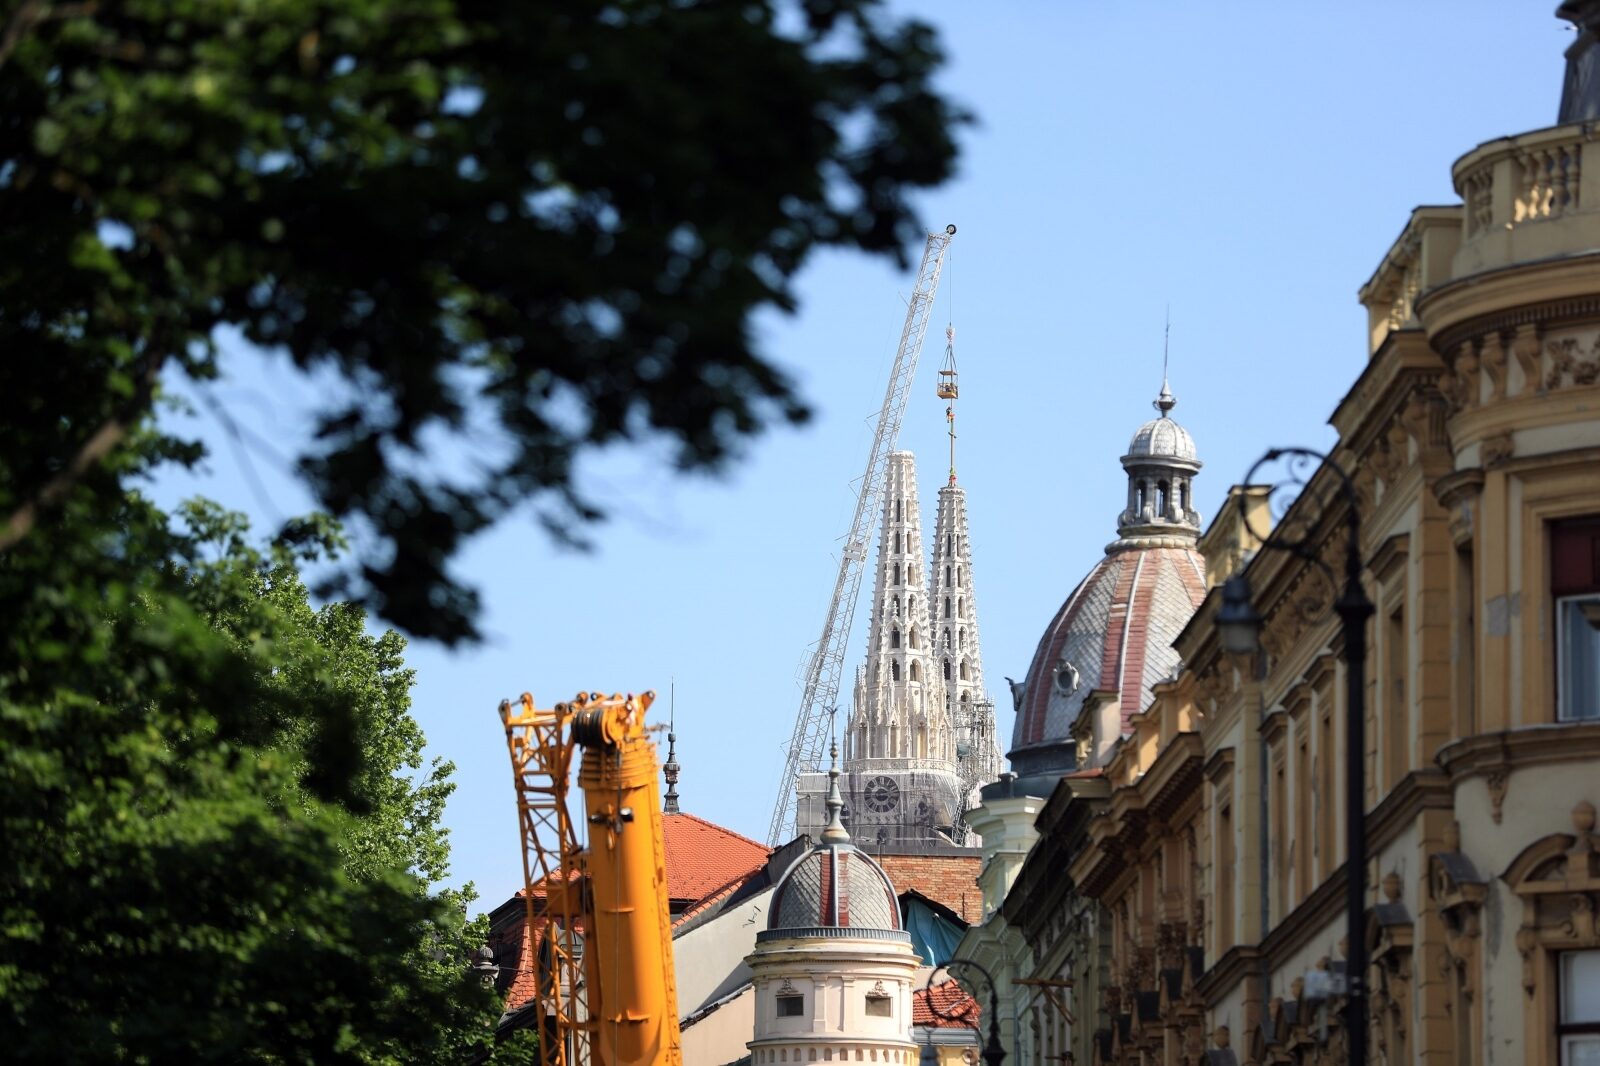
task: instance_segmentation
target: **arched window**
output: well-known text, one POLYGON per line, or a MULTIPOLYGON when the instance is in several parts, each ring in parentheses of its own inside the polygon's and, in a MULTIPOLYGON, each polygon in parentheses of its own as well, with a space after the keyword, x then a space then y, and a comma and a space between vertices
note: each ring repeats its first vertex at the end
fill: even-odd
POLYGON ((893 584, 897 586, 901 584, 901 569, 900 564, 896 563, 893 569, 893 584))
POLYGON ((900 648, 900 632, 898 628, 892 628, 890 636, 890 648, 895 649, 900 648))
POLYGON ((951 680, 951 667, 949 659, 945 659, 943 663, 943 676, 945 680, 951 680))
POLYGON ((964 649, 965 637, 965 627, 963 626, 958 629, 958 647, 964 649))
POLYGON ((896 682, 900 680, 900 668, 898 660, 891 660, 891 679, 896 682))
POLYGON ((955 570, 955 584, 958 588, 962 586, 962 568, 958 565, 955 570))
POLYGON ((1186 480, 1179 483, 1179 502, 1180 510, 1186 514, 1190 510, 1189 497, 1189 482, 1186 480))
POLYGON ((909 669, 909 681, 920 681, 920 671, 917 661, 911 661, 909 669))
POLYGON ((916 649, 920 648, 920 643, 918 630, 916 626, 912 626, 910 632, 909 648, 916 649))
POLYGON ((959 678, 963 681, 969 680, 969 668, 967 660, 963 660, 960 665, 959 670, 959 678))
POLYGON ((951 567, 946 564, 944 575, 944 580, 947 585, 951 583, 951 567))
POLYGON ((1136 512, 1142 514, 1145 509, 1146 503, 1146 483, 1142 481, 1137 483, 1136 492, 1136 504, 1135 508, 1136 512))
POLYGON ((944 618, 951 618, 951 601, 949 597, 944 598, 944 618))
POLYGON ((965 618, 964 603, 964 597, 957 597, 957 618, 965 618))
POLYGON ((896 499, 896 521, 903 521, 903 499, 896 499))
POLYGON ((895 549, 896 553, 903 553, 904 549, 902 533, 897 532, 895 536, 895 549))
POLYGON ((1169 484, 1164 480, 1157 483, 1156 504, 1156 514, 1166 516, 1169 510, 1169 484))

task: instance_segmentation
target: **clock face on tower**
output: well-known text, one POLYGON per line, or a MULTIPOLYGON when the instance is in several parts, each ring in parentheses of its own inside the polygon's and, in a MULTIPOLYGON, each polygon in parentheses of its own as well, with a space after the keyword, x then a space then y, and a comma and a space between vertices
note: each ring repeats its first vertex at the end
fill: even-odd
POLYGON ((899 804, 899 790, 895 781, 888 777, 880 775, 869 779, 865 786, 865 803, 868 810, 877 813, 887 813, 893 811, 899 804))

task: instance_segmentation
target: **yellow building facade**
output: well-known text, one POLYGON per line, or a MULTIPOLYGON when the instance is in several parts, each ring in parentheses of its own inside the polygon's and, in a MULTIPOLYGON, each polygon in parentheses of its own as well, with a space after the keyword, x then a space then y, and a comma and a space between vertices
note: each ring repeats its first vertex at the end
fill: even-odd
POLYGON ((1367 366, 1334 411, 1335 463, 1352 474, 1364 588, 1377 610, 1366 628, 1364 751, 1350 752, 1336 576, 1343 573, 1349 502, 1331 468, 1309 470, 1303 492, 1279 514, 1266 487, 1236 487, 1200 542, 1209 590, 1175 645, 1183 661, 1102 761, 1091 758, 1023 818, 1021 798, 995 803, 996 840, 1027 843, 1026 859, 996 855, 985 894, 990 919, 963 946, 1005 975, 1008 1048, 1021 1063, 1342 1063, 1348 758, 1364 759, 1367 885, 1368 1062, 1433 1066, 1600 1062, 1600 389, 1600 131, 1589 112, 1600 98, 1599 3, 1563 6, 1577 26, 1561 126, 1488 142, 1461 156, 1451 171, 1461 204, 1416 209, 1359 294, 1369 318, 1367 366), (1243 574, 1264 622, 1259 654, 1227 654, 1215 624, 1223 580, 1243 574), (1318 563, 1260 545, 1273 521, 1311 539, 1318 563))

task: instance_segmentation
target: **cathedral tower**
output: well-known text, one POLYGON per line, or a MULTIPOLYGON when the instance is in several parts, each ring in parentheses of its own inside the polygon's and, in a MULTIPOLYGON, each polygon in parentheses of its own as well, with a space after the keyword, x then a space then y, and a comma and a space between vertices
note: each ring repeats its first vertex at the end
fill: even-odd
POLYGON ((946 708, 955 729, 957 761, 965 795, 998 778, 1003 762, 995 730, 994 707, 985 687, 969 535, 965 490, 952 479, 939 490, 935 527, 930 607, 935 657, 945 688, 946 708))
MULTIPOLYGON (((869 845, 946 839, 958 823, 962 794, 957 768, 955 724, 948 706, 940 661, 936 659, 914 455, 900 450, 889 457, 869 623, 866 663, 857 671, 853 706, 843 730, 846 816, 855 835, 869 845)), ((825 774, 801 774, 799 828, 814 835, 825 823, 825 774)))

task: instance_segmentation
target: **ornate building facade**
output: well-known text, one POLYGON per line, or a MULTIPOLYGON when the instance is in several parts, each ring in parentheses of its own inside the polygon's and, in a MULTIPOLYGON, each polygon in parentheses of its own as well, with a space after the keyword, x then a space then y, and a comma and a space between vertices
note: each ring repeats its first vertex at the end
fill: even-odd
MULTIPOLYGON (((1369 1062, 1475 1066, 1600 1062, 1600 784, 1600 267, 1600 6, 1591 0, 1561 6, 1577 27, 1557 127, 1488 141, 1459 158, 1451 171, 1461 204, 1415 210, 1360 295, 1369 320, 1366 366, 1331 416, 1339 439, 1332 460, 1353 476, 1353 501, 1334 489, 1331 466, 1312 471, 1301 495, 1280 517, 1315 548, 1314 562, 1258 545, 1269 511, 1261 488, 1238 488, 1198 546, 1213 582, 1241 573, 1265 622, 1260 653, 1227 655, 1216 631, 1220 592, 1213 587, 1173 644, 1175 675, 1156 684, 1106 749, 1044 788, 1027 858, 994 854, 1012 881, 964 948, 1006 957, 1019 986, 1007 1039, 1017 1062, 1334 1064, 1344 1060, 1346 863, 1365 863, 1369 1062), (1363 750, 1349 751, 1341 626, 1332 612, 1351 505, 1359 518, 1361 583, 1377 611, 1366 626, 1363 750), (1349 758, 1365 760, 1364 853, 1345 853, 1346 769, 1349 758)), ((974 820, 1019 821, 1000 792, 974 820)), ((1075 707, 1074 736, 1090 734, 1091 702, 1075 707)))

